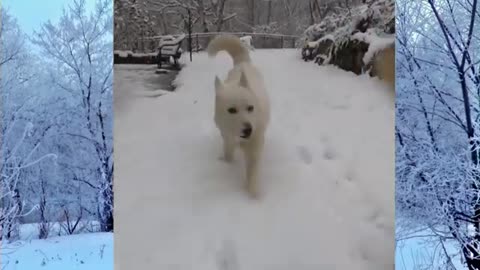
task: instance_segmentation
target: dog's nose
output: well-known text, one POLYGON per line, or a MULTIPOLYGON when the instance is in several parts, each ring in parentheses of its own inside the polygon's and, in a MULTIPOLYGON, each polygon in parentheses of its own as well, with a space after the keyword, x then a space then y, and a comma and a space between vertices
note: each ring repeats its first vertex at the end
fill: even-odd
POLYGON ((242 131, 243 134, 242 135, 243 138, 249 138, 251 136, 252 132, 252 125, 249 123, 244 123, 244 129, 242 131))

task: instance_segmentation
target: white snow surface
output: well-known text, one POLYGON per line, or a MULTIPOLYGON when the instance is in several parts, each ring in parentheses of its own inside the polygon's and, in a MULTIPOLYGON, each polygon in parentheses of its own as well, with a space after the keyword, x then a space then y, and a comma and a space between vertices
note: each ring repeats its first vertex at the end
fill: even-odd
POLYGON ((1 247, 1 270, 65 270, 69 269, 82 270, 102 270, 113 269, 113 233, 91 233, 89 234, 81 234, 68 236, 54 237, 43 240, 18 241, 10 244, 3 244, 1 247))
MULTIPOLYGON (((157 98, 136 98, 132 95, 126 100, 115 105, 115 243, 115 269, 242 270, 270 270, 351 269, 360 270, 393 269, 394 259, 394 93, 378 80, 343 71, 333 67, 312 65, 301 61, 298 50, 256 50, 250 56, 264 75, 272 103, 272 120, 266 136, 266 146, 261 168, 261 199, 251 200, 245 190, 243 161, 239 152, 232 165, 221 161, 222 141, 213 121, 214 89, 214 75, 224 76, 232 66, 232 60, 223 52, 211 60, 204 53, 194 54, 193 62, 183 59, 186 65, 177 78, 177 91, 157 98)), ((139 90, 143 84, 130 76, 115 76, 115 91, 122 93, 139 90)))
MULTIPOLYGON (((39 233, 39 228, 40 228, 38 223, 29 223, 25 224, 20 224, 20 232, 19 239, 21 240, 28 241, 34 239, 38 239, 39 233)), ((74 234, 78 234, 95 232, 99 232, 100 228, 100 223, 97 221, 80 221, 76 228, 74 234)), ((67 223, 63 221, 61 225, 58 221, 50 223, 49 236, 63 236, 68 234, 65 230, 67 223)))

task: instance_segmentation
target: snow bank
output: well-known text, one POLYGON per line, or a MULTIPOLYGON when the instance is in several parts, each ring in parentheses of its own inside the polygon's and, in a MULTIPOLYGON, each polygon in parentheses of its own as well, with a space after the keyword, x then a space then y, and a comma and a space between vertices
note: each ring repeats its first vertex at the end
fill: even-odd
POLYGON ((394 18, 394 1, 390 0, 376 0, 372 1, 368 1, 369 3, 353 7, 349 9, 337 7, 318 23, 310 26, 304 31, 304 36, 307 41, 315 41, 324 36, 330 34, 334 36, 336 40, 342 40, 349 36, 355 30, 359 30, 364 33, 369 28, 375 27, 374 28, 387 30, 388 23, 391 23, 394 18))
POLYGON ((307 28, 304 33, 305 44, 302 50, 302 58, 307 61, 312 60, 319 64, 334 64, 346 70, 354 72, 358 74, 368 70, 367 66, 370 65, 376 53, 394 43, 394 0, 371 0, 364 4, 349 9, 341 8, 337 8, 323 19, 320 23, 313 25, 307 28), (323 43, 326 37, 334 43, 323 43), (357 59, 363 59, 363 63, 358 63, 357 59), (388 37, 383 37, 388 33, 388 37))
MULTIPOLYGON (((28 241, 34 239, 38 239, 39 231, 39 223, 31 223, 27 224, 20 224, 20 240, 28 241)), ((100 225, 98 221, 81 221, 77 226, 77 230, 75 234, 79 233, 92 232, 98 232, 100 228, 100 225)), ((64 222, 58 223, 60 222, 50 223, 50 229, 49 236, 61 236, 66 234, 65 230, 61 227, 67 224, 64 222)))

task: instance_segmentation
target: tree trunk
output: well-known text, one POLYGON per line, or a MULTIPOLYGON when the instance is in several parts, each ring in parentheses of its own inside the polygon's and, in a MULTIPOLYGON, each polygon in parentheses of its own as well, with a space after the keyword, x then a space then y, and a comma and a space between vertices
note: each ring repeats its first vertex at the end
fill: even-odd
MULTIPOLYGON (((463 248, 463 252, 466 259, 467 265, 470 270, 480 270, 480 255, 479 251, 480 235, 479 236, 480 228, 480 205, 478 202, 479 198, 478 196, 473 199, 473 204, 474 214, 473 219, 475 220, 474 224, 475 232, 471 246, 467 246, 467 245, 463 248)), ((479 166, 479 160, 478 153, 477 149, 479 149, 480 145, 478 140, 474 138, 475 134, 474 129, 472 124, 470 103, 468 90, 465 79, 466 74, 459 72, 460 82, 461 80, 462 93, 464 104, 465 113, 467 129, 467 135, 469 142, 470 148, 471 160, 474 166, 479 166)), ((480 175, 477 173, 475 173, 474 178, 476 183, 472 185, 473 190, 477 190, 477 183, 480 183, 480 175)))
POLYGON ((47 207, 46 192, 46 185, 45 180, 42 179, 40 185, 41 183, 41 192, 39 206, 40 221, 39 222, 39 236, 38 234, 39 239, 47 239, 49 235, 49 227, 48 220, 46 214, 47 207))
MULTIPOLYGON (((452 47, 452 39, 455 39, 448 34, 450 30, 446 25, 436 7, 434 0, 427 0, 431 8, 442 31, 445 41, 459 77, 463 100, 466 124, 466 130, 468 141, 470 147, 471 161, 476 168, 479 164, 478 148, 480 145, 479 141, 475 137, 475 133, 472 122, 470 98, 466 80, 467 76, 465 69, 465 62, 469 55, 470 44, 473 34, 475 19, 477 15, 477 0, 473 0, 471 13, 470 24, 468 30, 467 42, 463 43, 465 48, 461 48, 461 61, 456 54, 456 50, 452 47)), ((480 269, 480 254, 479 250, 480 236, 480 212, 479 195, 476 195, 472 200, 473 215, 472 219, 474 220, 473 225, 475 229, 475 233, 468 243, 464 244, 462 250, 467 265, 470 270, 476 270, 480 269)), ((475 171, 474 182, 471 186, 472 190, 477 194, 479 193, 478 187, 478 183, 480 183, 480 175, 475 171)))
POLYGON ((313 25, 315 21, 313 11, 312 2, 309 2, 309 7, 310 19, 310 23, 308 24, 313 25))
POLYGON ((9 220, 7 228, 7 233, 6 238, 9 240, 17 240, 19 237, 19 228, 20 222, 19 217, 22 211, 22 206, 20 193, 18 189, 14 189, 12 198, 12 202, 15 208, 15 210, 13 214, 12 213, 12 218, 9 220))
POLYGON ((203 0, 196 0, 198 5, 197 11, 199 15, 199 18, 203 33, 204 32, 209 32, 209 31, 206 18, 205 9, 203 0))
POLYGON ((270 0, 268 1, 267 14, 267 19, 266 24, 269 25, 271 21, 271 15, 272 5, 272 1, 270 0))
POLYGON ((249 30, 250 32, 254 32, 255 20, 255 0, 246 0, 247 12, 247 20, 250 28, 249 30))
POLYGON ((113 207, 114 203, 113 184, 113 167, 111 171, 106 171, 105 182, 101 188, 101 198, 100 219, 100 226, 102 232, 114 232, 114 226, 113 207))
POLYGON ((217 23, 216 30, 217 32, 221 32, 223 26, 224 20, 224 11, 226 0, 219 0, 217 12, 217 23))

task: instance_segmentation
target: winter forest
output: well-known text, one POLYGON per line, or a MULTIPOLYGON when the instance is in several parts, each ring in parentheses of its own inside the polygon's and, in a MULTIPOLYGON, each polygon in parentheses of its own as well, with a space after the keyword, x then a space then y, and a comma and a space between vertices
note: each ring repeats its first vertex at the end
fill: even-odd
MULTIPOLYGON (((20 27, 14 15, 5 8, 1 8, 0 37, 1 140, 0 171, 1 187, 0 216, 2 251, 2 269, 8 266, 8 254, 15 251, 15 244, 25 240, 40 239, 76 234, 97 232, 113 232, 113 156, 112 125, 113 121, 112 94, 112 36, 113 22, 111 1, 99 0, 92 11, 86 11, 86 0, 74 0, 64 7, 63 15, 56 22, 46 21, 37 27, 32 35, 27 35, 20 27)), ((17 264, 25 263, 17 260, 17 264)))
POLYGON ((184 33, 188 33, 189 11, 191 15, 192 33, 223 32, 235 32, 281 34, 285 35, 300 36, 309 25, 320 23, 327 14, 336 13, 347 18, 348 10, 361 3, 372 2, 368 0, 287 0, 188 0, 184 1, 174 0, 117 0, 114 7, 115 17, 115 40, 114 45, 116 50, 136 50, 138 46, 138 40, 148 37, 184 33))
POLYGON ((415 261, 416 269, 467 269, 480 269, 480 237, 479 172, 480 66, 480 5, 477 0, 410 1, 398 0, 396 6, 397 33, 396 108, 396 215, 397 241, 412 239, 421 245, 429 248, 430 252, 421 255, 408 253, 401 256, 397 255, 397 267, 401 268, 406 259, 415 261))

